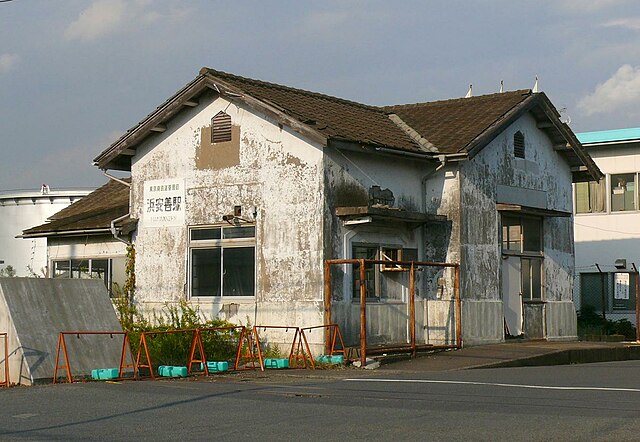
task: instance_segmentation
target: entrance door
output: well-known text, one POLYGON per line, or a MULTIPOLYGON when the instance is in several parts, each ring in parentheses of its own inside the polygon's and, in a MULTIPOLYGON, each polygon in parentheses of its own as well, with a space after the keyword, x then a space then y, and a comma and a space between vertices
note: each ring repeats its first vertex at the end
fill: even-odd
POLYGON ((520 336, 523 332, 523 315, 521 285, 521 259, 517 256, 503 256, 502 265, 502 296, 503 300, 504 316, 508 329, 508 333, 512 336, 520 336))

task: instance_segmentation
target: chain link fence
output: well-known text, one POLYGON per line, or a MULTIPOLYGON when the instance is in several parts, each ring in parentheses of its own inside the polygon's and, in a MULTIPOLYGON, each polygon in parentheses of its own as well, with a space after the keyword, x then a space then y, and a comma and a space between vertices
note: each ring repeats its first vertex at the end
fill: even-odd
POLYGON ((626 339, 635 339, 636 315, 636 284, 637 274, 633 271, 617 269, 613 266, 594 266, 578 269, 575 280, 575 302, 578 312, 578 331, 581 336, 594 335, 624 335, 626 339))

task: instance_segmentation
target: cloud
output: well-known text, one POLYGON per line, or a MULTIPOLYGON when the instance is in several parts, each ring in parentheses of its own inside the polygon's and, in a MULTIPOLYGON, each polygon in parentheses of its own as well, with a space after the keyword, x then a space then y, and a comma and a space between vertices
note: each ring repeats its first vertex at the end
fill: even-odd
POLYGON ((626 19, 621 19, 609 21, 600 25, 603 27, 617 27, 632 30, 640 30, 640 18, 624 18, 626 19))
POLYGON ((0 74, 8 72, 19 62, 19 56, 15 54, 0 54, 0 74))
POLYGON ((126 13, 127 6, 124 0, 97 0, 85 10, 81 12, 78 18, 68 26, 65 32, 65 37, 70 40, 74 40, 91 41, 115 31, 121 26, 126 19, 126 13))
POLYGON ((64 33, 66 40, 93 41, 99 38, 128 28, 133 29, 137 27, 142 23, 146 25, 155 23, 164 16, 151 8, 153 4, 153 0, 96 0, 87 8, 80 13, 77 19, 68 25, 64 33))
POLYGON ((603 83, 597 85, 594 92, 582 98, 577 104, 577 108, 587 116, 597 114, 623 110, 623 109, 633 113, 640 114, 637 104, 640 100, 640 66, 632 67, 631 65, 625 64, 619 68, 613 76, 603 83))

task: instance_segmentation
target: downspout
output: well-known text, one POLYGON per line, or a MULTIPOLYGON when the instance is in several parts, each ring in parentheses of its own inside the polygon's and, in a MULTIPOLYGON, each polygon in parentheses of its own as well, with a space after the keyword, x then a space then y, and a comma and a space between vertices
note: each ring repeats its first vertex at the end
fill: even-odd
POLYGON ((110 230, 114 238, 119 241, 127 245, 127 246, 131 245, 131 242, 119 236, 119 234, 118 230, 115 225, 116 223, 129 217, 130 216, 130 212, 128 212, 128 213, 111 221, 110 226, 110 230))
MULTIPOLYGON (((118 230, 115 225, 118 222, 130 217, 130 211, 126 213, 126 214, 111 221, 110 226, 110 230, 114 238, 130 247, 131 242, 125 239, 120 236, 118 230)), ((131 184, 125 181, 111 175, 106 172, 106 170, 103 170, 103 174, 109 178, 130 188, 131 184)))

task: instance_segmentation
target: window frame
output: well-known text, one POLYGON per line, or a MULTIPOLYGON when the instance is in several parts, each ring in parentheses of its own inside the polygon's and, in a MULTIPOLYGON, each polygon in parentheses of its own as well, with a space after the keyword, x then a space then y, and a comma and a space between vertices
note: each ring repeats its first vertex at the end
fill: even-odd
MULTIPOLYGON (((399 257, 398 261, 402 261, 405 254, 409 254, 415 256, 414 260, 418 260, 418 247, 405 247, 399 244, 381 243, 351 242, 351 259, 362 259, 356 257, 355 248, 375 250, 375 258, 366 258, 364 259, 385 260, 385 256, 389 257, 387 252, 392 251, 392 253, 399 257)), ((366 269, 374 271, 373 279, 374 285, 373 296, 366 295, 367 302, 385 302, 390 303, 397 302, 399 298, 392 298, 385 296, 382 292, 382 279, 387 272, 389 277, 395 273, 406 272, 407 267, 400 267, 395 265, 379 264, 371 264, 366 266, 366 269)), ((355 264, 352 271, 351 296, 352 302, 360 302, 359 282, 359 268, 355 264)), ((366 281, 372 280, 365 275, 366 281)), ((389 259, 391 262, 395 259, 389 259)))
MULTIPOLYGON (((638 172, 624 172, 622 173, 617 173, 609 174, 609 184, 608 193, 609 201, 608 208, 611 214, 612 213, 638 212, 638 172), (632 192, 633 202, 633 209, 628 209, 614 210, 613 206, 614 202, 614 189, 618 189, 618 186, 614 187, 613 185, 613 181, 615 177, 625 176, 629 176, 633 175, 633 188, 632 192)), ((623 195, 629 191, 625 188, 623 191, 623 195)), ((628 188, 630 182, 626 181, 626 187, 628 188)), ((623 201, 625 201, 625 197, 623 197, 623 201)))
MULTIPOLYGON (((524 302, 545 302, 544 261, 544 217, 541 217, 508 213, 502 213, 500 223, 500 240, 499 245, 501 249, 501 253, 503 257, 511 256, 520 258, 520 282, 521 286, 520 291, 524 302), (512 221, 517 221, 519 226, 519 240, 513 242, 519 244, 519 250, 512 249, 504 247, 505 242, 504 237, 505 231, 505 227, 510 227, 517 224, 505 224, 505 220, 512 221), (526 231, 531 232, 531 229, 525 229, 525 223, 531 224, 532 220, 536 222, 538 226, 539 250, 525 250, 525 245, 527 241, 525 237, 526 231), (533 284, 536 277, 535 273, 530 271, 532 267, 530 263, 536 263, 537 273, 539 284, 533 284), (529 271, 525 274, 525 263, 527 263, 529 271)), ((511 243, 509 237, 511 229, 507 228, 507 246, 511 243)))
POLYGON ((254 224, 232 225, 216 224, 218 225, 188 226, 188 244, 187 251, 188 255, 187 264, 187 291, 189 299, 196 299, 200 301, 228 299, 239 300, 255 299, 257 290, 256 240, 256 229, 254 224), (250 295, 225 295, 225 274, 224 249, 252 249, 253 282, 250 295), (220 271, 218 277, 219 295, 214 295, 194 294, 195 283, 194 278, 194 256, 193 252, 197 250, 220 250, 220 271), (225 237, 225 230, 229 231, 239 229, 253 229, 251 236, 237 237, 225 237), (219 230, 218 238, 202 239, 193 239, 193 232, 203 232, 207 230, 215 231, 219 230))
POLYGON ((99 256, 92 256, 90 257, 79 257, 57 258, 50 260, 50 269, 51 267, 50 277, 54 279, 99 279, 103 281, 108 291, 110 298, 117 297, 113 290, 114 278, 114 261, 127 258, 124 256, 111 256, 105 257, 99 256), (93 266, 94 261, 107 261, 107 269, 104 276, 99 277, 90 277, 94 273, 93 266), (86 271, 79 270, 85 275, 89 277, 82 277, 74 276, 74 262, 87 262, 86 271), (56 275, 56 263, 66 263, 68 276, 56 275))
MULTIPOLYGON (((609 204, 607 180, 604 176, 601 180, 575 183, 574 188, 574 198, 575 204, 574 213, 578 215, 591 214, 600 214, 608 212, 608 204, 609 204), (580 211, 579 208, 578 192, 581 185, 587 185, 586 190, 587 205, 589 206, 587 211, 580 211), (602 210, 592 207, 592 194, 596 193, 601 191, 602 205, 602 210)), ((597 200, 597 195, 594 196, 597 200)))

